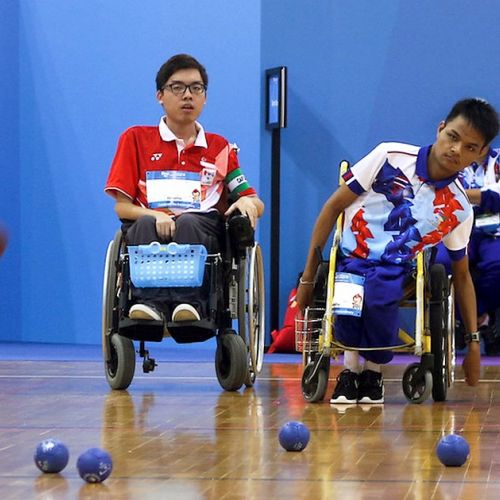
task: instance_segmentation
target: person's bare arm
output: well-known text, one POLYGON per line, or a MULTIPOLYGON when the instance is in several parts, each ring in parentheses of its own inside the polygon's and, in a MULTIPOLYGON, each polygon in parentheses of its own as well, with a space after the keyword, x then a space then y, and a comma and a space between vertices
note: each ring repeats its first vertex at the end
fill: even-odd
POLYGON ((352 204, 358 195, 351 191, 347 186, 343 184, 333 193, 323 206, 314 226, 305 267, 302 276, 303 283, 299 285, 296 298, 299 308, 302 310, 312 302, 312 294, 313 290, 312 283, 319 263, 316 251, 318 247, 323 250, 336 222, 342 211, 352 204))
POLYGON ((237 199, 229 208, 225 213, 225 216, 228 216, 236 210, 238 210, 249 218, 252 228, 256 227, 257 220, 263 213, 264 209, 264 205, 262 201, 255 195, 248 196, 243 196, 237 199))
MULTIPOLYGON (((476 298, 474 286, 469 270, 468 257, 466 256, 458 261, 452 261, 452 274, 455 287, 455 292, 466 334, 469 334, 477 331, 477 317, 476 298)), ((463 363, 463 367, 467 384, 473 386, 478 383, 480 375, 480 343, 476 341, 472 341, 467 344, 468 352, 463 363)))
POLYGON ((134 205, 128 197, 121 193, 116 194, 115 211, 119 219, 136 220, 142 216, 148 215, 153 216, 156 220, 156 229, 159 236, 167 240, 173 238, 175 231, 175 222, 173 218, 164 212, 134 205))
POLYGON ((480 205, 481 201, 481 190, 479 189, 467 189, 466 192, 470 202, 475 205, 480 205))

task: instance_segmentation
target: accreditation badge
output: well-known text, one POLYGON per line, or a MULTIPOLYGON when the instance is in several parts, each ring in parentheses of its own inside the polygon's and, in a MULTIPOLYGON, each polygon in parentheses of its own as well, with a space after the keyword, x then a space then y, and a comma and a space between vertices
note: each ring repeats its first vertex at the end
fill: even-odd
POLYGON ((148 204, 149 208, 164 208, 181 210, 192 209, 200 209, 201 203, 201 189, 200 174, 195 172, 177 171, 148 171, 146 174, 146 188, 148 204))
POLYGON ((362 311, 364 296, 364 277, 344 272, 335 272, 335 279, 333 305, 333 314, 342 315, 360 317, 362 311))

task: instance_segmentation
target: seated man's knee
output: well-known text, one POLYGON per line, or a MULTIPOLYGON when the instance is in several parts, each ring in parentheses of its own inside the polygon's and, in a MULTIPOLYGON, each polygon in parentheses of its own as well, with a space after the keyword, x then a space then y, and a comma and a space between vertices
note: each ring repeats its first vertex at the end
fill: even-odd
POLYGON ((123 227, 122 230, 124 230, 128 244, 133 245, 148 244, 159 239, 156 230, 156 221, 155 217, 149 215, 145 215, 134 221, 131 225, 123 227))

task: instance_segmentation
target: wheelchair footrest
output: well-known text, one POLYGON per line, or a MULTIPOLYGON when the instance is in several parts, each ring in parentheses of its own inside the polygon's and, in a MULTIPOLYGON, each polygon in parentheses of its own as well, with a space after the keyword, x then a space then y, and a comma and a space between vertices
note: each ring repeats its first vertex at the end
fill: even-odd
POLYGON ((203 342, 215 336, 216 332, 216 327, 212 320, 202 320, 201 321, 183 322, 167 322, 167 328, 169 333, 176 343, 186 343, 203 342))
POLYGON ((164 336, 164 325, 162 321, 137 320, 133 320, 129 318, 123 318, 119 323, 119 334, 132 340, 160 342, 164 336))

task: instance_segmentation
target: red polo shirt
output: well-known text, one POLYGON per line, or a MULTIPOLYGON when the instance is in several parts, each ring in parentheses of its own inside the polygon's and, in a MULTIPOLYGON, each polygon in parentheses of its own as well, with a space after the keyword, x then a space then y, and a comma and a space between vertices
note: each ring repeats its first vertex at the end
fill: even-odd
POLYGON ((187 171, 202 174, 204 169, 215 169, 216 173, 214 180, 210 185, 201 185, 201 211, 207 211, 214 208, 224 211, 227 200, 223 196, 225 186, 231 197, 255 195, 255 190, 249 185, 240 169, 235 149, 226 139, 219 135, 205 132, 200 124, 196 124, 198 132, 195 142, 185 147, 183 141, 176 138, 162 118, 159 126, 135 126, 128 129, 121 135, 105 187, 105 192, 115 197, 117 192, 121 192, 139 206, 148 207, 146 187, 146 172, 176 170, 187 171))

